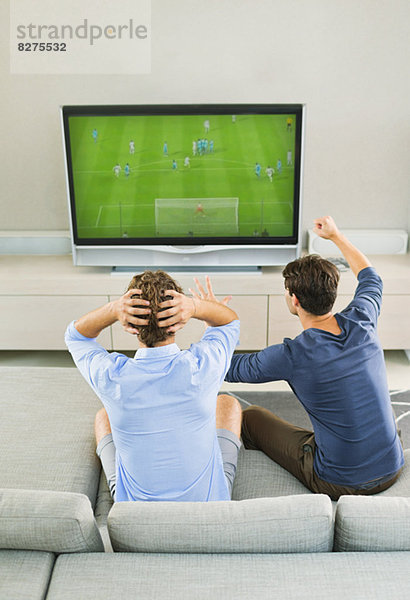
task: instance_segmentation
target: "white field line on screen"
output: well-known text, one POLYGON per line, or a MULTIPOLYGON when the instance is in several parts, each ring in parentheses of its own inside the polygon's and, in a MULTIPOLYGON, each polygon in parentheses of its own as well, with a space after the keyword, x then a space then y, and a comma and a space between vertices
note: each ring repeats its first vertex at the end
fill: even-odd
MULTIPOLYGON (((211 160, 215 162, 226 162, 235 164, 242 165, 242 168, 254 168, 254 165, 251 163, 246 163, 242 161, 238 161, 226 159, 216 158, 208 154, 209 158, 208 160, 211 160)), ((167 157, 167 159, 163 159, 159 161, 155 161, 147 163, 142 163, 136 166, 130 168, 131 170, 135 169, 135 170, 139 169, 143 167, 166 163, 169 164, 169 161, 172 160, 172 157, 167 157)), ((74 173, 84 174, 91 173, 111 173, 112 169, 106 170, 75 170, 74 173)), ((175 157, 175 160, 183 161, 185 157, 179 156, 181 157, 175 157)), ((196 158, 193 160, 201 160, 202 158, 196 158)), ((191 161, 192 157, 188 155, 191 161)))
MULTIPOLYGON (((84 229, 89 229, 96 228, 94 229, 115 228, 119 226, 120 225, 88 225, 88 226, 80 228, 79 229, 79 230, 84 229)), ((163 227, 167 226, 174 225, 174 223, 165 223, 161 225, 163 227)), ((276 223, 274 224, 283 225, 287 225, 287 223, 276 223)), ((248 236, 245 237, 254 237, 250 235, 248 236)), ((253 223, 252 224, 256 226, 256 225, 257 224, 253 223)), ((139 227, 143 227, 142 225, 139 227)), ((220 224, 220 222, 217 223, 220 224)), ((250 224, 249 222, 248 225, 250 224)))
MULTIPOLYGON (((97 219, 96 224, 97 225, 92 225, 85 227, 88 228, 97 228, 112 227, 112 225, 105 226, 103 225, 99 225, 99 224, 102 214, 103 209, 108 208, 113 208, 118 209, 120 205, 100 205, 97 219)), ((142 204, 121 204, 121 208, 135 208, 136 206, 141 207, 150 207, 153 205, 146 203, 142 204)))
POLYGON ((98 214, 96 223, 95 227, 98 227, 99 226, 99 222, 101 217, 103 208, 104 208, 103 205, 100 205, 98 214))
MULTIPOLYGON (((242 171, 250 169, 248 167, 218 167, 190 168, 180 167, 178 171, 185 172, 192 172, 213 171, 222 170, 220 171, 234 170, 242 171)), ((145 174, 167 172, 173 171, 172 166, 171 167, 156 169, 143 169, 135 167, 134 168, 130 168, 130 172, 134 173, 145 174)), ((107 174, 112 172, 109 170, 107 171, 88 171, 76 172, 82 174, 107 174)), ((124 181, 124 176, 120 178, 124 181)))
MULTIPOLYGON (((276 221, 274 222, 264 222, 264 226, 268 227, 274 225, 272 226, 281 225, 288 225, 288 223, 286 222, 282 222, 276 221)), ((243 220, 242 218, 241 223, 241 225, 259 225, 259 223, 257 221, 253 220, 243 220)))
MULTIPOLYGON (((212 167, 194 168, 195 171, 220 170, 247 170, 254 169, 254 165, 250 163, 245 163, 238 161, 223 159, 214 159, 221 163, 226 162, 241 165, 240 167, 229 167, 225 166, 217 167, 212 167)), ((141 164, 130 168, 131 172, 141 171, 145 173, 158 172, 166 172, 172 170, 172 166, 162 169, 145 169, 145 167, 164 163, 164 161, 157 161, 155 162, 141 164)), ((76 174, 103 174, 112 173, 112 169, 108 169, 106 170, 77 170, 73 172, 76 174)), ((184 157, 177 157, 175 160, 182 162, 184 157)), ((290 171, 293 169, 286 169, 285 167, 284 171, 290 171)), ((202 160, 200 159, 195 159, 195 165, 197 160, 202 160)), ((276 174, 276 178, 281 177, 276 174)), ((188 172, 189 168, 184 170, 188 172)), ((168 158, 168 162, 172 159, 168 158)))

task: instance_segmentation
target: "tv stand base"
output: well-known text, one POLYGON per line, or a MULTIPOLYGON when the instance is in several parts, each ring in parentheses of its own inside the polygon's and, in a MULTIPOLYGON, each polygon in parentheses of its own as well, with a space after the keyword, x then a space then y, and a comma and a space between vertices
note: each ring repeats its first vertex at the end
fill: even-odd
POLYGON ((111 273, 112 276, 123 276, 127 274, 131 277, 136 273, 140 273, 146 270, 161 270, 172 273, 188 275, 192 273, 193 275, 200 274, 231 274, 262 275, 262 267, 248 266, 243 267, 235 266, 207 266, 209 267, 201 266, 196 267, 192 266, 170 266, 145 266, 147 267, 140 266, 136 267, 126 266, 113 267, 111 273))

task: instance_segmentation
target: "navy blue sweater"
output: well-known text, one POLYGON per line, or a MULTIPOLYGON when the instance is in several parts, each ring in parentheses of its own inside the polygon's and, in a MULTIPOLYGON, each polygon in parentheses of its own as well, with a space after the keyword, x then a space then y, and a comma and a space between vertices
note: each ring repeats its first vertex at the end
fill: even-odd
POLYGON ((360 271, 354 298, 346 308, 335 316, 341 330, 339 335, 313 328, 307 329, 294 339, 285 338, 283 343, 270 346, 260 352, 234 356, 225 379, 229 382, 259 383, 277 380, 286 380, 308 413, 314 430, 317 447, 314 460, 314 469, 320 478, 331 483, 356 487, 373 480, 395 473, 404 463, 402 447, 397 433, 389 395, 383 352, 376 331, 382 296, 382 280, 371 266, 360 271))

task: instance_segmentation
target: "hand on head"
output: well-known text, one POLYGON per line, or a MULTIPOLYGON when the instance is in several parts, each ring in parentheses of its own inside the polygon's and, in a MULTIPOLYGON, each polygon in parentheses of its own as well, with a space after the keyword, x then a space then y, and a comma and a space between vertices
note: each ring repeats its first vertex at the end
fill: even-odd
POLYGON ((158 324, 161 328, 166 327, 168 333, 173 333, 182 328, 195 313, 195 306, 193 298, 188 297, 184 294, 171 289, 172 290, 165 290, 164 295, 173 297, 171 299, 163 301, 159 304, 160 312, 157 313, 158 324))
MULTIPOLYGON (((190 289, 192 297, 179 293, 174 290, 166 290, 165 294, 173 297, 171 300, 166 300, 160 304, 160 308, 164 310, 158 315, 160 327, 168 327, 167 332, 175 332, 182 328, 187 323, 190 318, 195 317, 198 303, 202 300, 219 303, 214 294, 209 276, 206 276, 206 292, 197 278, 193 278, 197 287, 197 291, 190 289)), ((232 297, 227 295, 220 303, 226 305, 232 297)))
POLYGON ((149 307, 149 302, 140 298, 137 299, 132 296, 141 296, 141 289, 130 289, 128 292, 118 299, 116 312, 118 320, 126 331, 134 335, 138 333, 138 326, 149 325, 148 316, 152 310, 149 307))

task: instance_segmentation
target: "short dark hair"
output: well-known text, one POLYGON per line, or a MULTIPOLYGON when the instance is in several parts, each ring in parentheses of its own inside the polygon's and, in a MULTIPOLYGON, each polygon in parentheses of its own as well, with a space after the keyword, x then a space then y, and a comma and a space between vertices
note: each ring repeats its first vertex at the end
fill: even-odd
POLYGON ((332 308, 336 299, 338 282, 340 278, 340 273, 336 266, 328 260, 324 259, 317 255, 312 254, 295 260, 286 265, 282 272, 285 282, 285 287, 289 292, 290 295, 295 294, 299 301, 302 308, 309 313, 319 316, 328 313, 332 308))
MULTIPOLYGON (((132 298, 141 298, 149 301, 151 312, 148 317, 149 321, 148 325, 138 326, 140 341, 148 347, 152 347, 161 342, 174 335, 174 333, 166 331, 166 327, 160 327, 157 320, 157 313, 164 309, 159 309, 159 303, 173 298, 165 295, 165 290, 175 290, 180 293, 184 292, 177 282, 164 271, 159 270, 155 272, 146 271, 139 275, 135 275, 128 285, 127 291, 131 289, 136 288, 141 290, 141 295, 133 295, 132 298)), ((138 306, 137 301, 135 306, 138 306)))

